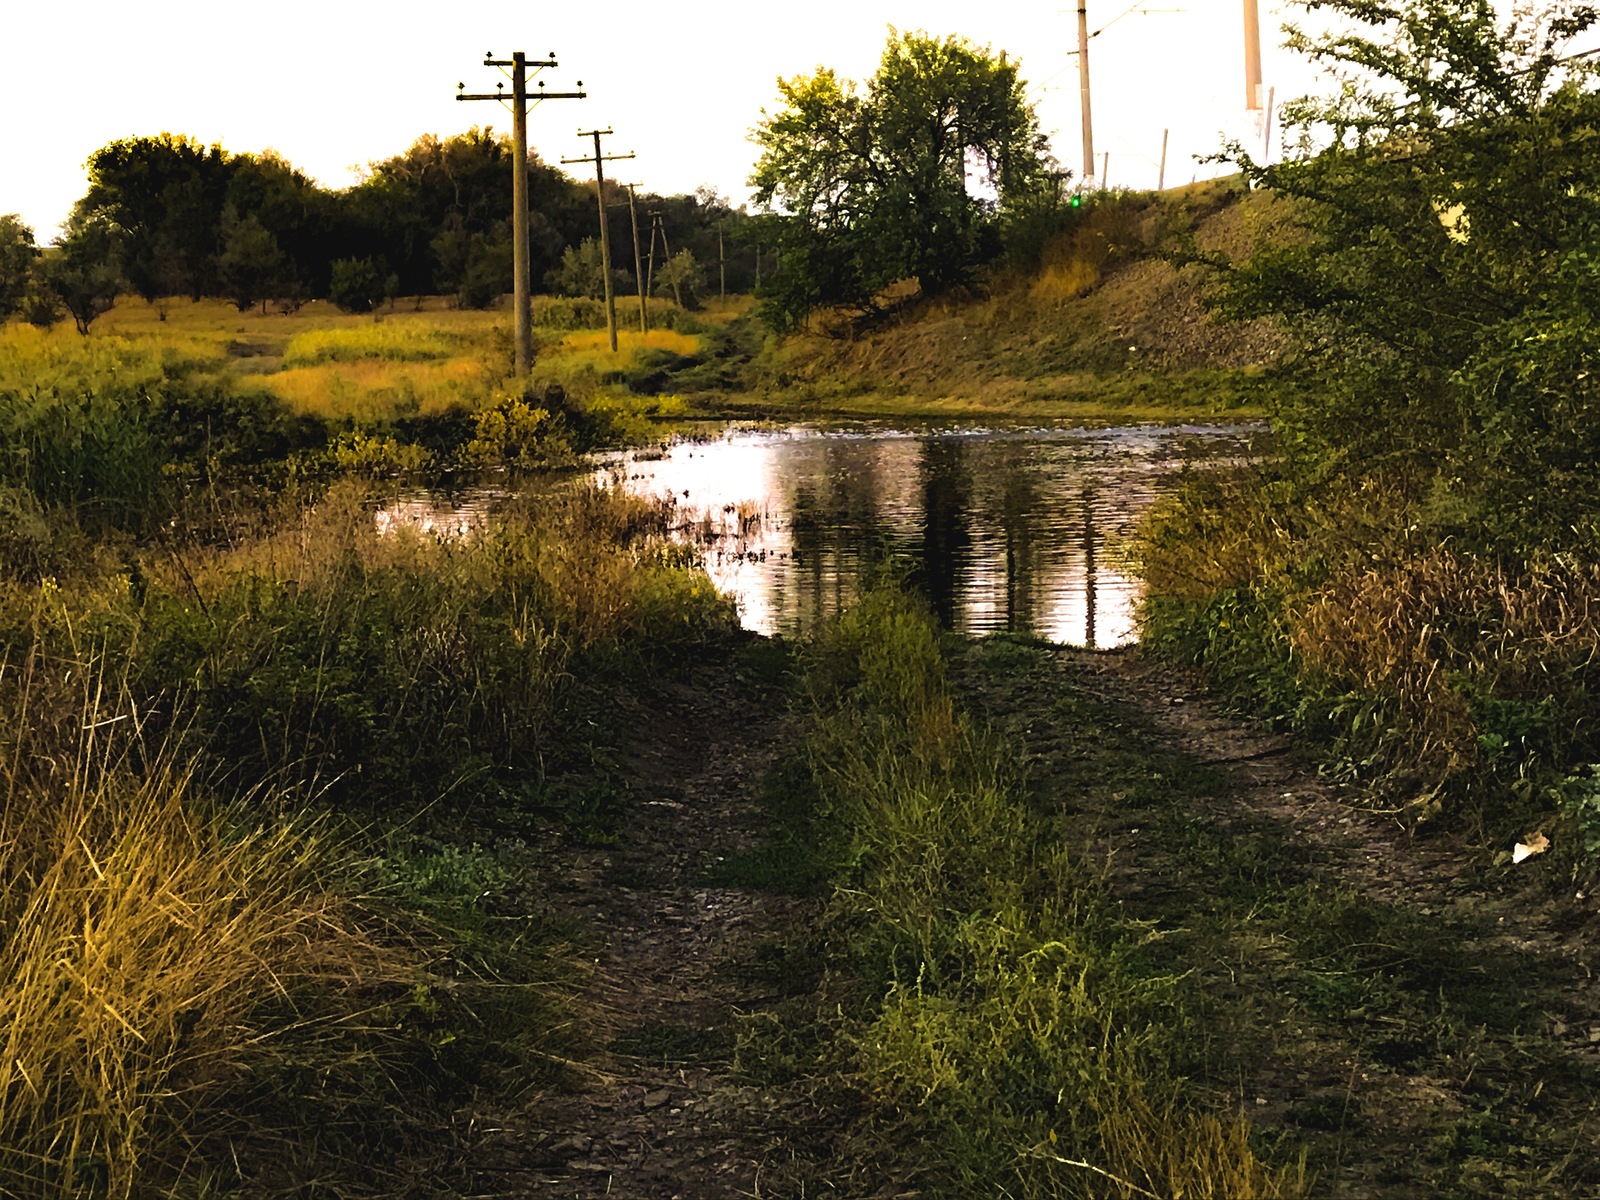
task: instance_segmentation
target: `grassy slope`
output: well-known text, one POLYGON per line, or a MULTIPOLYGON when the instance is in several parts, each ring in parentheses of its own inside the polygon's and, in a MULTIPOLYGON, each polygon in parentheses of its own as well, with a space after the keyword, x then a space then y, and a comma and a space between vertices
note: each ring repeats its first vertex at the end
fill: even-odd
POLYGON ((1282 214, 1266 196, 1246 194, 1226 179, 1152 195, 1116 196, 1097 205, 1073 232, 1053 239, 1036 271, 997 275, 980 294, 952 295, 908 305, 875 329, 854 337, 828 336, 820 319, 812 329, 767 347, 754 366, 749 395, 700 399, 720 412, 954 416, 1131 421, 1218 415, 1259 415, 1267 386, 1266 372, 1286 348, 1279 336, 1261 324, 1221 325, 1202 306, 1199 270, 1175 265, 1163 255, 1184 246, 1236 256, 1276 232, 1282 214))

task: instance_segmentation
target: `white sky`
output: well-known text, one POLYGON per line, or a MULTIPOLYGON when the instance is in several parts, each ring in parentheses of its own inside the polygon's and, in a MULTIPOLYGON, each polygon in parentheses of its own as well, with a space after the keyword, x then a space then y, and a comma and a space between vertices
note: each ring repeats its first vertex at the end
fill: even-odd
MULTIPOLYGON (((563 65, 542 75, 552 90, 569 90, 581 78, 590 99, 546 103, 530 116, 530 142, 548 161, 582 154, 577 128, 612 127, 609 151, 637 151, 639 160, 612 169, 661 192, 685 192, 705 183, 742 202, 755 153, 748 133, 776 98, 774 80, 827 65, 849 78, 866 79, 874 70, 890 27, 958 34, 1019 59, 1058 159, 1075 172, 1081 170, 1075 9, 1070 0, 813 0, 803 6, 700 0, 674 6, 623 0, 546 5, 494 0, 458 0, 456 4, 289 0, 248 6, 195 0, 89 0, 69 6, 11 0, 0 28, 0 213, 18 212, 47 242, 87 185, 83 163, 92 151, 116 138, 179 131, 240 153, 272 148, 328 187, 347 186, 364 164, 400 152, 423 133, 451 134, 481 123, 509 130, 509 112, 491 103, 455 103, 455 84, 490 92, 500 72, 481 66, 485 51, 556 55, 563 65)), ((1155 186, 1163 127, 1171 127, 1167 184, 1220 171, 1193 159, 1218 148, 1222 135, 1255 136, 1244 106, 1241 0, 1149 0, 1150 8, 1184 10, 1127 15, 1090 44, 1096 151, 1108 151, 1111 186, 1155 186)), ((1260 0, 1265 81, 1283 99, 1315 85, 1308 67, 1279 48, 1282 4, 1260 0)), ((1091 29, 1113 19, 1129 0, 1088 0, 1091 29)))

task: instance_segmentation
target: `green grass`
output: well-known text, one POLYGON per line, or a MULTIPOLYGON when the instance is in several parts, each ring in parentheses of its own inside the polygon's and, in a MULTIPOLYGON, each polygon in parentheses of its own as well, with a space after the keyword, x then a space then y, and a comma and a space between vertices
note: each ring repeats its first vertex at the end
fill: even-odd
POLYGON ((867 1194, 893 1181, 927 1195, 1126 1196, 1140 1195, 1259 1196, 1299 1194, 1297 1169, 1271 1170, 1250 1149, 1245 1125, 1193 1102, 1176 1075, 1191 1020, 1181 973, 1159 962, 1150 930, 1119 917, 1092 868, 1029 790, 1013 745, 963 714, 954 701, 935 624, 920 606, 894 587, 873 589, 810 654, 805 679, 809 713, 801 758, 787 762, 769 787, 768 802, 793 845, 815 848, 772 882, 792 888, 825 867, 831 892, 818 937, 828 965, 809 1001, 792 996, 759 1021, 740 1055, 749 1070, 805 1079, 851 1116, 823 1161, 796 1178, 867 1194))
POLYGON ((1587 1133, 1600 1074, 1563 1049, 1554 1030, 1569 1006, 1564 966, 1519 953, 1500 936, 1531 901, 1527 894, 1501 895, 1491 873, 1469 870, 1429 898, 1363 886, 1275 822, 1237 809, 1226 776, 1170 748, 1140 711, 1093 696, 1093 673, 1062 669, 1063 651, 989 639, 964 650, 958 658, 958 693, 1007 733, 1029 766, 1032 802, 1069 839, 1097 850, 1124 916, 1161 932, 1145 949, 1151 969, 1185 973, 1187 1031, 1176 1052, 1193 1094, 1269 1099, 1253 1123, 1255 1144, 1288 1157, 1303 1149, 1318 1194, 1583 1196, 1600 1176, 1587 1133))

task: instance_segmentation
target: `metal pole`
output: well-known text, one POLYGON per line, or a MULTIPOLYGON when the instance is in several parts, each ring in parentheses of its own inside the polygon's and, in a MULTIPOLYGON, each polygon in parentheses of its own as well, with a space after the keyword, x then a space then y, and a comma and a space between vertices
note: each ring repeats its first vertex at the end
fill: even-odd
POLYGON ((1087 18, 1086 0, 1079 0, 1077 11, 1078 27, 1081 113, 1082 117, 1083 173, 1085 186, 1094 178, 1094 163, 1089 62, 1089 34, 1087 18))
POLYGON ((1168 142, 1170 131, 1169 127, 1163 130, 1163 140, 1158 180, 1158 191, 1164 190, 1164 179, 1168 148, 1168 142))
POLYGON ((1247 109, 1253 111, 1260 110, 1262 106, 1261 88, 1262 84, 1262 70, 1258 0, 1243 0, 1245 74, 1247 109))

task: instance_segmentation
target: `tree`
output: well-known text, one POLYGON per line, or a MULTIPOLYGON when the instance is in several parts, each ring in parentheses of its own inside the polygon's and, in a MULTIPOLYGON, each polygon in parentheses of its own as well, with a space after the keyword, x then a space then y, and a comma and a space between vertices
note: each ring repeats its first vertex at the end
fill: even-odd
POLYGON ((902 279, 916 279, 927 295, 966 281, 984 254, 997 209, 1046 170, 1048 149, 1014 63, 959 38, 936 39, 920 33, 892 33, 877 72, 864 91, 826 69, 778 83, 783 108, 762 120, 755 134, 762 151, 752 179, 758 203, 782 218, 775 231, 784 266, 769 291, 769 314, 779 326, 792 324, 818 305, 842 305, 871 312, 884 288, 902 279))
POLYGON ((372 312, 385 298, 390 273, 383 265, 372 259, 342 259, 334 262, 331 268, 330 297, 338 307, 346 311, 360 313, 372 312))
POLYGON ((1416 0, 1379 6, 1366 0, 1311 0, 1307 5, 1345 19, 1351 27, 1317 38, 1292 29, 1291 44, 1333 69, 1341 88, 1331 100, 1304 99, 1287 107, 1285 121, 1300 132, 1300 150, 1282 164, 1262 165, 1233 150, 1248 182, 1289 199, 1297 234, 1242 265, 1223 262, 1227 308, 1240 315, 1275 315, 1294 328, 1306 350, 1300 363, 1317 385, 1280 414, 1286 445, 1314 473, 1405 481, 1460 542, 1512 550, 1600 538, 1591 514, 1600 508, 1600 367, 1594 348, 1600 340, 1600 99, 1586 61, 1561 62, 1568 41, 1597 22, 1595 9, 1565 0, 1500 21, 1490 0, 1416 0))
POLYGON ((246 311, 259 301, 265 314, 266 300, 278 291, 287 274, 285 257, 275 238, 254 214, 241 219, 230 210, 224 215, 225 246, 218 260, 218 276, 240 312, 246 311))
POLYGON ((74 208, 73 221, 103 223, 116 241, 125 276, 132 289, 148 301, 170 293, 175 283, 186 287, 195 300, 216 290, 222 214, 237 162, 217 145, 207 147, 182 135, 164 133, 157 136, 125 139, 98 149, 89 159, 90 189, 74 208))
POLYGON ((123 285, 118 258, 118 238, 108 221, 98 217, 83 219, 74 216, 52 252, 43 258, 41 265, 45 281, 71 316, 79 333, 86 336, 93 322, 112 308, 123 285))
POLYGON ((705 289, 706 279, 704 269, 689 250, 683 250, 675 254, 658 268, 653 289, 659 296, 670 292, 679 307, 696 308, 705 289))
MULTIPOLYGON (((561 295, 598 299, 603 297, 605 278, 600 244, 597 239, 586 238, 576 247, 568 246, 562 255, 560 266, 549 274, 549 283, 561 295)), ((631 273, 612 268, 613 291, 620 292, 635 286, 631 273)))
POLYGON ((27 292, 29 276, 38 253, 34 240, 34 231, 15 214, 0 215, 0 321, 18 311, 27 292))

